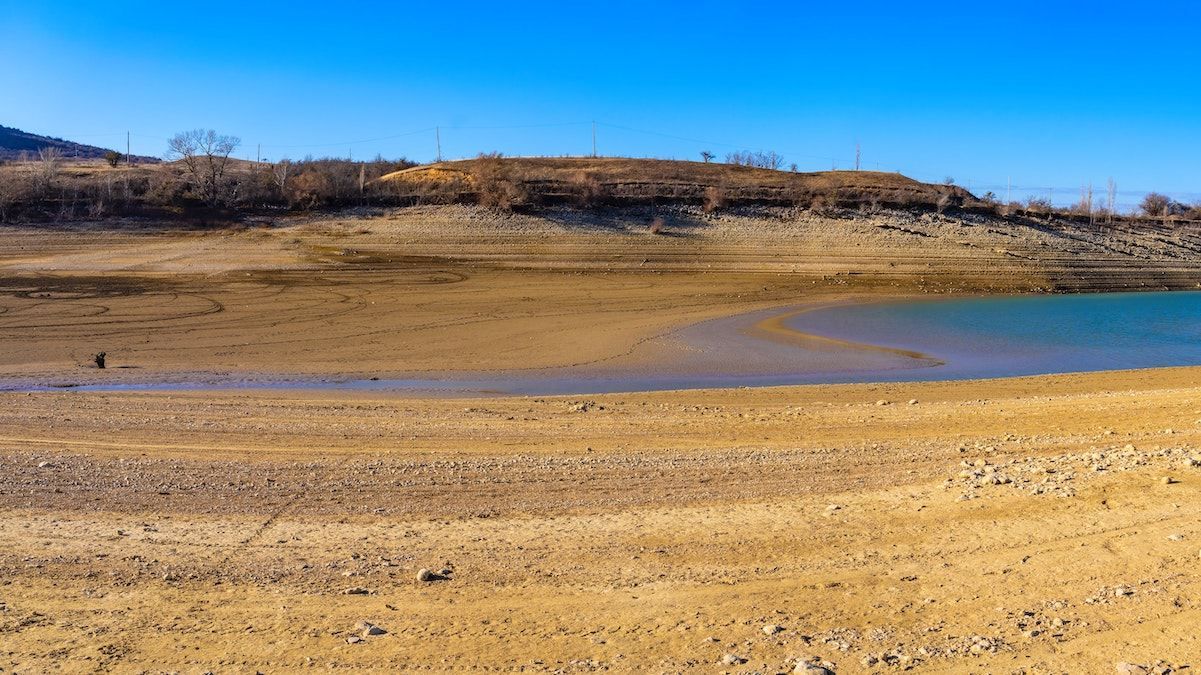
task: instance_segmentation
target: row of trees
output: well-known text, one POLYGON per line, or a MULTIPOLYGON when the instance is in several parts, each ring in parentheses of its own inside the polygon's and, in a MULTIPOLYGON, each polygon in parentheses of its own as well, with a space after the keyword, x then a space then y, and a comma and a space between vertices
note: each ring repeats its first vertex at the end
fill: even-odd
MULTIPOLYGON (((346 206, 377 200, 384 188, 371 182, 395 170, 416 165, 404 159, 391 161, 380 158, 360 162, 338 159, 283 160, 275 163, 240 161, 231 156, 241 143, 237 137, 219 134, 211 130, 194 130, 177 134, 168 141, 168 163, 133 167, 119 171, 66 170, 61 152, 53 147, 44 148, 35 156, 0 168, 0 222, 18 215, 29 220, 92 218, 156 209, 201 206, 211 209, 277 208, 304 209, 346 206)), ((123 155, 105 159, 114 167, 122 162, 123 155)))

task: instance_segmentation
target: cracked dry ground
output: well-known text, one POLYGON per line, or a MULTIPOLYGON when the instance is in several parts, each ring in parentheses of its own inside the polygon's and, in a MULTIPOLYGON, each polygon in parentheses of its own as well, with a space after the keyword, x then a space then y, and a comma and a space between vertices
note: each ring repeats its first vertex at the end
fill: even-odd
POLYGON ((820 657, 842 672, 1112 672, 1116 662, 1188 664, 1201 650, 1195 628, 1201 621, 1201 469, 1195 466, 1201 426, 1201 391, 1194 368, 975 382, 811 387, 578 397, 444 400, 341 393, 48 393, 0 395, 0 669, 5 672, 86 671, 273 672, 320 669, 782 672, 801 658, 820 657), (445 581, 419 582, 421 568, 450 570, 445 581), (362 620, 387 631, 360 639, 362 620))

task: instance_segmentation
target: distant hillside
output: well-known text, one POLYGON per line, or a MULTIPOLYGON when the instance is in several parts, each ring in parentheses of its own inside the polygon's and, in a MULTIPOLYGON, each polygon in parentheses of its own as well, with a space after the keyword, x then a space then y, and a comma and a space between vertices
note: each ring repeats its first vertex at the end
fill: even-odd
POLYGON ((802 173, 728 164, 670 160, 615 158, 521 158, 485 157, 469 160, 449 161, 405 169, 382 177, 378 182, 399 193, 441 194, 458 201, 473 201, 487 205, 506 200, 513 206, 544 203, 611 204, 660 203, 705 203, 714 208, 724 205, 811 205, 820 202, 828 206, 870 204, 894 207, 937 208, 941 206, 967 206, 978 202, 970 193, 957 186, 926 184, 895 173, 844 171, 802 173))
MULTIPOLYGON (((22 158, 23 153, 34 157, 42 148, 53 147, 61 151, 64 157, 76 159, 101 159, 111 149, 77 143, 58 138, 43 136, 0 125, 0 160, 10 160, 22 158)), ((134 160, 141 163, 152 163, 160 161, 157 157, 134 156, 134 160)))

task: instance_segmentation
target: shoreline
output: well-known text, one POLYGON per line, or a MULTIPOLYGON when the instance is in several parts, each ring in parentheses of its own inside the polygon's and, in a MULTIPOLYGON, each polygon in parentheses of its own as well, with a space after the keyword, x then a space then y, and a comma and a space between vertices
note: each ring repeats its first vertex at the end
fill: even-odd
MULTIPOLYGON (((915 350, 891 347, 799 330, 788 322, 810 312, 852 307, 973 300, 1032 299, 1041 296, 960 294, 949 298, 930 299, 901 293, 886 297, 846 294, 687 322, 650 335, 636 336, 630 349, 572 365, 550 365, 534 369, 459 370, 426 372, 310 373, 255 371, 233 372, 121 372, 117 382, 99 382, 99 370, 89 380, 41 379, 35 376, 0 378, 0 391, 21 393, 35 391, 213 391, 282 390, 377 391, 439 398, 469 396, 486 398, 510 395, 550 396, 728 388, 921 381, 979 380, 1054 374, 1191 366, 1190 362, 1108 367, 1104 353, 1096 357, 1101 367, 1078 366, 1073 368, 975 374, 971 368, 915 350), (925 372, 949 365, 951 370, 925 372)), ((119 367, 103 374, 125 370, 119 367)))

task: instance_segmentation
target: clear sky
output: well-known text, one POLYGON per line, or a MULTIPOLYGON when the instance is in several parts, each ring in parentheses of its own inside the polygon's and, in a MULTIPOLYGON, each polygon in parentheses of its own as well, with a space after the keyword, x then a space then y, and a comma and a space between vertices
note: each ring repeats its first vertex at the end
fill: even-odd
POLYGON ((927 181, 950 177, 979 193, 1007 185, 1059 187, 1058 201, 1091 181, 1100 193, 1111 176, 1123 191, 1159 189, 1192 201, 1201 197, 1201 43, 1193 34, 1201 21, 1201 2, 1002 2, 543 2, 163 2, 0 0, 0 124, 99 145, 122 147, 129 129, 135 153, 160 155, 173 132, 202 126, 242 137, 240 156, 288 157, 401 155, 424 162, 436 155, 433 127, 440 126, 443 156, 462 157, 493 150, 515 155, 591 153, 591 121, 597 120, 599 153, 696 159, 700 150, 776 150, 804 170, 850 168, 859 142, 863 168, 897 170, 927 181))

